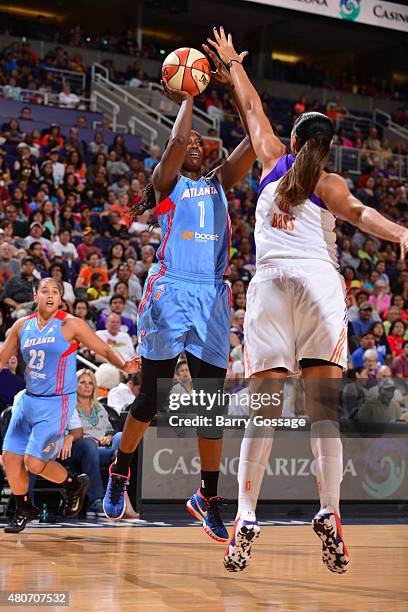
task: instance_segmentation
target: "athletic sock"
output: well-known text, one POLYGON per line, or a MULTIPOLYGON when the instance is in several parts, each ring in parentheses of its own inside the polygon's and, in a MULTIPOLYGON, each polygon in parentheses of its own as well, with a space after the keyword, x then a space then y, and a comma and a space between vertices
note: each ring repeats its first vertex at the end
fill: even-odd
POLYGON ((123 452, 119 447, 117 454, 116 462, 112 471, 116 474, 122 475, 127 477, 129 472, 129 468, 134 454, 134 452, 128 453, 123 452))
POLYGON ((321 507, 331 506, 339 516, 340 487, 342 479, 343 469, 343 449, 340 437, 339 426, 337 422, 329 420, 323 420, 312 423, 311 428, 311 447, 315 459, 316 471, 321 507))
POLYGON ((218 485, 219 475, 219 471, 209 471, 201 470, 201 482, 200 491, 203 496, 208 500, 213 497, 217 496, 218 485))
POLYGON ((25 494, 21 495, 14 495, 17 510, 27 510, 32 507, 33 503, 32 505, 29 495, 29 491, 25 494))
POLYGON ((274 431, 274 428, 263 428, 254 426, 250 423, 241 444, 240 456, 238 472, 239 495, 238 498, 238 516, 244 512, 255 512, 266 466, 268 462, 272 447, 274 431))

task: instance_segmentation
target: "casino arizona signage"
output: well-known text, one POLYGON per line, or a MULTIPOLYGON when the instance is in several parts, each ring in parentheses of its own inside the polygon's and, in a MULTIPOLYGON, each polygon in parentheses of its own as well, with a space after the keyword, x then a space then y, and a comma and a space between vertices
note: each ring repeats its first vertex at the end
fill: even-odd
MULTIPOLYGON (((392 11, 387 10, 382 4, 378 4, 373 7, 373 12, 375 16, 380 19, 385 19, 404 23, 408 24, 408 8, 406 8, 404 13, 399 11, 392 10, 392 11)), ((405 7, 401 7, 402 9, 405 7)))
POLYGON ((380 0, 246 0, 289 10, 295 10, 338 19, 348 22, 359 23, 402 31, 408 33, 408 7, 395 2, 383 2, 380 0))

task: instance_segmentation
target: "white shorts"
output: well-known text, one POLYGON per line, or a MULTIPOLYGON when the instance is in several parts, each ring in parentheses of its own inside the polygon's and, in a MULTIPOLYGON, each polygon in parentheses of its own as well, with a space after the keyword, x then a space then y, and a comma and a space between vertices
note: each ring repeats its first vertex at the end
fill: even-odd
POLYGON ((249 286, 247 294, 247 307, 244 325, 244 339, 245 373, 247 377, 255 373, 274 368, 285 368, 291 372, 299 371, 299 361, 304 358, 325 360, 339 365, 343 368, 347 368, 347 334, 348 314, 344 279, 331 263, 314 260, 290 260, 286 260, 274 266, 264 266, 258 269, 249 286))

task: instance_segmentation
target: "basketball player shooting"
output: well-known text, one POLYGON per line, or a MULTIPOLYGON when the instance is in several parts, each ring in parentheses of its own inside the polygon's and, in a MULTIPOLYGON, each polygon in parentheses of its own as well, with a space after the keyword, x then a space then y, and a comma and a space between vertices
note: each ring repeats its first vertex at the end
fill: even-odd
MULTIPOLYGON (((317 112, 305 112, 295 121, 291 135, 291 154, 286 154, 284 145, 276 136, 264 112, 260 98, 250 81, 242 64, 242 56, 235 51, 231 35, 226 35, 223 28, 213 29, 214 40, 208 40, 229 70, 236 93, 245 114, 252 143, 263 168, 257 205, 255 234, 257 269, 248 289, 245 325, 245 373, 251 377, 251 391, 268 382, 270 389, 289 372, 300 370, 305 380, 306 406, 311 422, 311 445, 315 460, 321 508, 313 520, 313 529, 322 541, 323 562, 331 572, 340 573, 346 572, 349 558, 343 539, 339 507, 340 491, 343 469, 342 447, 337 420, 337 410, 330 411, 327 399, 322 401, 318 391, 322 386, 329 387, 342 377, 342 370, 347 367, 347 310, 345 306, 345 286, 338 267, 335 228, 336 218, 349 222, 360 229, 381 239, 400 244, 401 258, 405 258, 408 247, 408 230, 388 220, 375 210, 365 206, 353 196, 343 178, 336 174, 324 171, 334 132, 333 124, 328 117, 317 112)), ((260 428, 255 428, 252 423, 246 431, 241 447, 239 470, 239 504, 235 525, 224 559, 225 568, 230 571, 239 571, 245 568, 251 557, 251 543, 260 534, 255 512, 260 489, 272 446, 273 428, 267 428, 260 437, 260 428)), ((334 393, 332 406, 338 403, 334 393)))
POLYGON ((0 370, 19 349, 26 366, 25 374, 26 388, 17 401, 3 444, 3 459, 8 481, 16 501, 16 514, 5 528, 5 533, 17 533, 23 530, 28 522, 39 518, 39 510, 31 502, 29 495, 29 472, 65 487, 65 498, 64 517, 76 517, 81 509, 90 481, 86 474, 79 475, 69 474, 65 467, 54 460, 58 455, 63 442, 66 425, 76 407, 77 395, 76 354, 79 342, 128 374, 135 373, 140 369, 139 356, 125 362, 121 356, 95 334, 85 321, 59 310, 62 296, 58 282, 50 278, 43 278, 34 299, 37 305, 37 312, 14 323, 0 353, 0 370))
MULTIPOLYGON (((105 514, 112 520, 119 520, 125 511, 124 492, 130 476, 130 465, 133 454, 157 411, 157 383, 159 379, 173 379, 177 361, 181 352, 185 350, 190 372, 196 387, 205 379, 210 379, 222 390, 228 364, 230 319, 230 293, 223 277, 229 274, 229 265, 231 230, 226 193, 247 174, 256 159, 248 135, 223 163, 209 174, 203 175, 204 149, 202 136, 192 128, 193 96, 184 91, 172 89, 163 81, 164 91, 180 108, 165 151, 153 174, 153 184, 146 188, 143 200, 133 211, 136 216, 154 207, 162 232, 162 242, 157 251, 158 264, 151 266, 138 312, 139 351, 142 357, 141 384, 140 393, 129 411, 120 444, 116 462, 110 467, 110 478, 104 500, 105 514)), ((187 508, 194 517, 201 522, 206 533, 214 540, 224 542, 228 540, 228 534, 219 512, 218 482, 222 448, 222 432, 202 430, 198 432, 198 445, 201 463, 201 485, 187 503, 187 508)), ((214 52, 210 51, 218 69, 212 76, 228 85, 230 81, 229 75, 214 52)))

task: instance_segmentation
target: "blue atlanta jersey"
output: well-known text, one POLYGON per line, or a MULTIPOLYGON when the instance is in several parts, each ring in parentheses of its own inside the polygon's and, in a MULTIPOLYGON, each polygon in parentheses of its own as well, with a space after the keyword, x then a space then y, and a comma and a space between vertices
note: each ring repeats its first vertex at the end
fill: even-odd
POLYGON ((227 200, 220 184, 214 176, 202 177, 197 182, 181 175, 174 188, 168 197, 156 207, 156 212, 162 232, 162 241, 157 253, 158 261, 168 270, 183 274, 200 275, 219 278, 229 273, 229 261, 231 234, 231 224, 228 212, 227 200))
POLYGON ((26 367, 25 373, 26 389, 29 394, 44 396, 57 396, 74 393, 77 389, 76 362, 76 351, 79 345, 75 342, 69 343, 64 337, 62 331, 62 322, 68 314, 58 310, 54 317, 40 330, 37 323, 37 314, 30 315, 24 323, 20 332, 20 348, 26 367))

